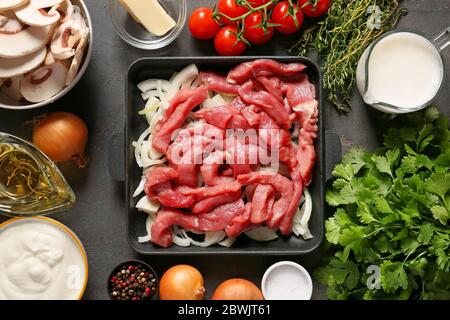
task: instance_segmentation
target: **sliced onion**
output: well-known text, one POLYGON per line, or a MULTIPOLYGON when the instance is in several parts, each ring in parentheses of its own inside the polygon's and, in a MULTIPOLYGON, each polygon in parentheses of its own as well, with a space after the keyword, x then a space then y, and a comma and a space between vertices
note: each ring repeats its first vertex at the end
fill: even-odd
POLYGON ((148 235, 140 237, 138 237, 138 241, 139 243, 143 243, 150 242, 151 240, 151 236, 149 233, 148 235))
POLYGON ((150 214, 149 214, 146 220, 146 229, 147 235, 140 237, 138 237, 138 242, 141 243, 150 242, 151 240, 151 228, 156 218, 156 215, 150 214))
POLYGON ((295 215, 293 221, 293 226, 292 230, 295 235, 300 236, 300 235, 306 240, 314 238, 309 229, 308 225, 312 212, 312 199, 308 189, 304 188, 304 196, 302 200, 302 204, 295 215))
POLYGON ((150 132, 150 128, 148 128, 142 133, 137 142, 133 143, 133 145, 135 148, 135 156, 138 166, 142 168, 143 166, 141 158, 141 150, 143 141, 149 136, 150 132))
POLYGON ((136 207, 140 212, 144 212, 151 215, 156 214, 159 210, 161 206, 159 202, 152 200, 150 200, 146 195, 140 199, 136 205, 136 207))
POLYGON ((153 134, 155 133, 155 128, 158 122, 163 119, 163 117, 161 109, 159 109, 153 116, 151 120, 150 121, 148 130, 153 134))
POLYGON ((145 176, 142 176, 141 180, 138 186, 134 192, 132 196, 134 198, 141 194, 144 190, 146 180, 145 176))
POLYGON ((229 248, 232 247, 235 242, 237 238, 235 237, 229 237, 224 240, 218 243, 221 246, 229 248))
POLYGON ((193 64, 188 66, 181 71, 175 76, 171 82, 171 84, 170 88, 167 93, 167 99, 169 100, 173 98, 180 89, 182 84, 192 78, 196 77, 199 73, 198 69, 196 65, 193 64))
POLYGON ((160 102, 157 98, 153 97, 150 97, 147 102, 143 110, 139 111, 139 115, 145 115, 149 114, 154 113, 158 110, 160 102))
POLYGON ((226 105, 227 104, 226 102, 220 94, 217 94, 212 97, 213 98, 207 99, 205 100, 202 105, 203 108, 212 108, 226 105))
POLYGON ((245 232, 246 236, 253 240, 263 242, 272 241, 278 239, 278 237, 277 233, 273 230, 269 228, 265 227, 259 227, 245 232))
POLYGON ((171 83, 169 81, 161 79, 149 79, 142 82, 137 85, 138 89, 143 93, 145 93, 152 90, 157 90, 159 85, 162 90, 162 91, 167 92, 170 90, 171 83))
POLYGON ((304 199, 305 199, 303 204, 300 208, 298 213, 294 217, 294 222, 296 222, 304 226, 308 225, 312 212, 312 200, 311 195, 308 189, 306 187, 304 190, 304 199))
POLYGON ((210 232, 206 232, 204 233, 205 237, 203 241, 197 241, 189 237, 187 238, 190 239, 190 243, 195 246, 202 247, 208 247, 212 245, 216 244, 220 242, 226 237, 226 233, 223 231, 214 231, 210 232))
POLYGON ((147 168, 155 165, 162 164, 166 162, 166 158, 158 159, 154 159, 150 156, 151 152, 156 156, 157 156, 155 149, 154 151, 152 145, 152 141, 151 139, 143 142, 141 148, 141 160, 143 168, 147 168))

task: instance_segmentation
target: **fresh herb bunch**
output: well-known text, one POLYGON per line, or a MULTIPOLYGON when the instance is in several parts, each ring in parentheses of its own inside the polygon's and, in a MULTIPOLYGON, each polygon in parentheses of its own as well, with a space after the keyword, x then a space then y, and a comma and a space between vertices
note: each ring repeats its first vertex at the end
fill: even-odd
POLYGON ((442 115, 433 107, 427 110, 398 118, 400 127, 390 128, 384 138, 384 147, 372 153, 356 147, 348 152, 333 173, 334 180, 326 195, 327 204, 336 208, 335 215, 326 221, 326 238, 336 252, 326 266, 316 270, 316 277, 328 286, 327 295, 329 299, 450 299, 450 134, 448 118, 442 115), (371 274, 367 269, 372 266, 378 266, 380 273, 378 289, 370 288, 366 283, 376 284, 377 277, 370 279, 371 274))
POLYGON ((334 0, 326 18, 304 31, 299 42, 290 49, 290 53, 299 56, 304 56, 312 50, 317 51, 321 58, 324 80, 324 88, 328 90, 328 99, 338 110, 346 112, 351 108, 350 102, 355 82, 357 64, 365 49, 382 34, 393 29, 402 15, 406 13, 405 9, 400 8, 399 1, 395 0, 334 0), (379 7, 381 14, 380 28, 368 28, 368 21, 377 22, 373 19, 378 11, 374 10, 369 15, 370 8, 375 5, 379 7))

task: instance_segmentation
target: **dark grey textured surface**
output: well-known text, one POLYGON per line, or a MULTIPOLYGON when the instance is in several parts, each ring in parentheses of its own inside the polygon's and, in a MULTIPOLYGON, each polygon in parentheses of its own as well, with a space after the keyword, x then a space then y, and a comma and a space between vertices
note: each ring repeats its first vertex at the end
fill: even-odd
MULTIPOLYGON (((83 242, 89 256, 90 277, 88 287, 85 295, 85 299, 107 299, 106 284, 108 274, 114 266, 123 260, 137 257, 128 244, 126 238, 126 213, 123 196, 124 192, 123 186, 114 182, 109 176, 107 151, 110 136, 123 130, 125 115, 124 97, 126 69, 137 58, 154 55, 185 56, 214 55, 213 46, 211 42, 200 42, 191 38, 186 28, 177 41, 167 48, 155 54, 129 47, 116 35, 110 22, 108 11, 108 0, 86 0, 94 22, 94 56, 86 74, 82 80, 70 94, 50 107, 27 112, 0 111, 0 130, 29 139, 31 130, 25 123, 35 116, 54 110, 68 110, 80 115, 87 123, 90 130, 89 153, 91 160, 88 168, 80 171, 69 164, 62 165, 62 170, 77 194, 78 200, 73 209, 56 217, 76 232, 83 242)), ((194 265, 200 269, 206 280, 209 295, 220 282, 231 277, 242 277, 250 279, 259 284, 264 271, 271 264, 283 259, 279 257, 205 257, 201 258, 173 257, 144 258, 160 274, 173 264, 186 263, 194 265)), ((344 150, 351 145, 361 145, 373 148, 378 145, 380 128, 376 127, 375 112, 363 105, 359 95, 354 95, 353 110, 347 115, 340 115, 331 108, 326 106, 326 128, 335 130, 344 142, 344 150)), ((403 3, 410 9, 410 13, 402 19, 399 27, 420 31, 432 37, 450 24, 450 0, 407 0, 403 3)), ((263 47, 249 50, 247 54, 264 55, 285 55, 292 39, 280 37, 263 47)), ((445 114, 450 114, 450 83, 447 79, 436 104, 445 114)), ((317 265, 321 255, 319 251, 314 254, 300 258, 286 258, 301 263, 310 270, 317 265)), ((191 8, 213 2, 208 0, 187 0, 191 8)), ((450 75, 450 48, 444 52, 447 74, 450 75)), ((319 299, 324 297, 323 289, 316 287, 313 298, 319 299)))

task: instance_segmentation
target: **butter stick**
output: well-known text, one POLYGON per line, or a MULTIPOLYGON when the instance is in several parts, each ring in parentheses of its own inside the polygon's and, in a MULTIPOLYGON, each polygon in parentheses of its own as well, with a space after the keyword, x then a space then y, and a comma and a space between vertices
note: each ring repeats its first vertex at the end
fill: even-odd
POLYGON ((167 13, 157 0, 119 0, 122 5, 137 22, 141 24, 146 28, 148 32, 153 34, 157 36, 162 36, 168 32, 175 27, 176 23, 167 13))

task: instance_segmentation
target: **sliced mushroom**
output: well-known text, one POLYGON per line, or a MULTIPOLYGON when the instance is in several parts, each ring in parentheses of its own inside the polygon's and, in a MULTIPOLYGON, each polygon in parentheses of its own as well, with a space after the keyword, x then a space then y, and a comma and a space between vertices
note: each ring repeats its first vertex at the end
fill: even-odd
POLYGON ((40 66, 44 61, 46 56, 47 50, 45 46, 39 50, 35 52, 28 55, 16 58, 4 59, 0 59, 0 77, 5 78, 9 78, 24 74, 40 66))
POLYGON ((61 25, 55 33, 52 40, 51 47, 52 52, 55 58, 62 60, 67 59, 75 55, 75 47, 79 42, 84 35, 89 32, 85 19, 80 14, 78 6, 74 6, 74 11, 71 17, 71 19, 61 25))
POLYGON ((21 76, 19 76, 7 79, 6 80, 1 88, 2 92, 13 100, 18 101, 22 100, 23 96, 21 93, 20 89, 20 85, 23 78, 22 74, 21 76))
POLYGON ((46 65, 50 65, 56 62, 56 60, 51 51, 48 51, 46 56, 45 59, 44 64, 46 65))
POLYGON ((64 89, 68 71, 66 67, 63 63, 58 62, 47 66, 43 66, 25 76, 20 85, 20 90, 25 99, 30 102, 36 103, 48 100, 60 92, 64 89))
POLYGON ((30 0, 0 0, 0 11, 4 11, 16 8, 21 6, 27 3, 30 0))
POLYGON ((14 17, 10 17, 7 23, 0 28, 0 57, 7 58, 15 58, 24 56, 37 51, 45 46, 49 41, 52 35, 54 28, 53 26, 40 27, 26 26, 19 21, 14 17))
POLYGON ((58 7, 57 9, 60 13, 63 18, 62 21, 63 23, 70 20, 74 11, 74 8, 70 0, 64 0, 58 7))
POLYGON ((21 7, 15 11, 17 18, 24 23, 33 26, 45 26, 52 25, 59 21, 61 16, 56 7, 61 4, 63 0, 30 0, 28 5, 21 7))
POLYGON ((88 33, 86 33, 81 39, 78 45, 76 50, 75 55, 70 66, 65 84, 68 86, 68 85, 72 84, 76 77, 81 66, 83 60, 84 52, 85 49, 88 41, 87 42, 88 37, 88 33))
POLYGON ((8 21, 9 20, 6 16, 2 15, 0 15, 0 27, 4 26, 8 21))

